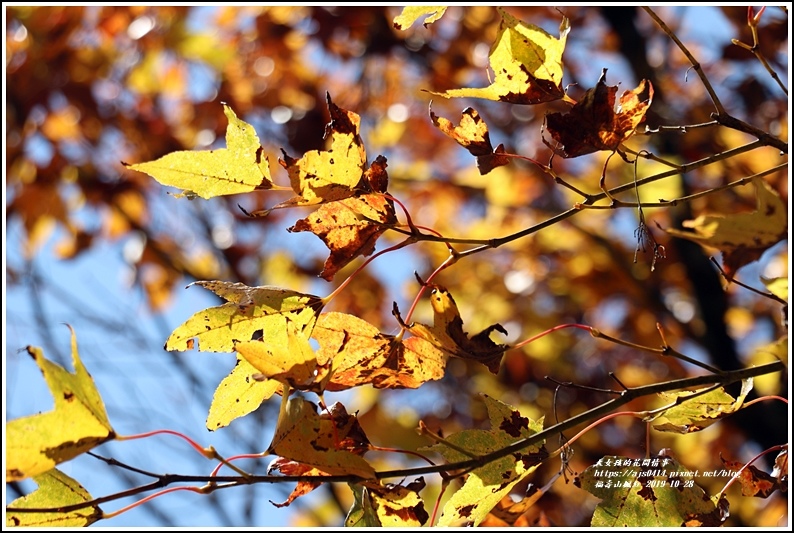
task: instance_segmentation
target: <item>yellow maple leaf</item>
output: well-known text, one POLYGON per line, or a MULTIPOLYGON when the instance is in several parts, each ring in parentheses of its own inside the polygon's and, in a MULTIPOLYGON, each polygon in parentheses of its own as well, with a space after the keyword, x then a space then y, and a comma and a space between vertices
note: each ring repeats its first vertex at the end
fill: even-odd
POLYGON ((72 354, 74 373, 46 359, 40 348, 29 346, 27 350, 41 370, 55 401, 55 409, 49 412, 16 419, 6 423, 6 481, 17 481, 49 471, 56 466, 116 437, 107 417, 104 405, 91 377, 80 360, 77 348, 76 337, 72 329, 72 354))
POLYGON ((393 22, 394 28, 401 30, 405 30, 415 23, 421 17, 427 15, 423 20, 423 24, 426 28, 430 24, 440 19, 446 11, 447 6, 406 6, 398 16, 394 18, 393 22))
POLYGON ((493 44, 489 55, 490 65, 494 73, 494 81, 490 86, 483 88, 466 88, 449 90, 443 93, 432 93, 446 98, 457 97, 473 97, 519 104, 535 104, 557 100, 565 96, 562 86, 563 69, 562 56, 570 27, 568 19, 564 17, 560 25, 560 39, 554 37, 540 27, 520 21, 499 7, 502 20, 496 40, 493 44))
POLYGON ((6 513, 6 525, 10 527, 37 527, 41 528, 56 527, 85 527, 103 518, 103 514, 99 506, 95 505, 67 512, 17 512, 12 509, 55 508, 86 502, 95 499, 78 482, 57 469, 53 468, 45 473, 33 476, 32 480, 38 484, 38 488, 30 494, 15 500, 9 504, 10 509, 6 513))
POLYGON ((254 411, 265 401, 282 388, 282 384, 276 380, 259 380, 254 377, 260 372, 241 356, 238 354, 236 366, 221 382, 216 389, 213 397, 205 427, 211 431, 227 426, 235 419, 246 415, 254 411))
POLYGON ((165 349, 182 351, 194 349, 195 339, 199 339, 198 351, 233 352, 235 343, 249 341, 259 336, 268 342, 287 343, 286 317, 301 329, 311 331, 317 315, 324 305, 323 300, 316 296, 271 286, 250 287, 243 284, 218 281, 201 281, 190 284, 204 287, 225 299, 227 303, 198 312, 173 331, 166 342, 165 349))
POLYGON ((224 104, 224 112, 229 121, 226 133, 227 148, 204 151, 179 151, 170 153, 154 161, 136 164, 123 163, 127 168, 148 174, 163 185, 176 187, 185 190, 178 196, 191 198, 197 196, 207 199, 218 196, 250 192, 257 189, 271 189, 275 186, 271 180, 268 159, 263 156, 263 151, 253 126, 239 119, 231 108, 224 104))

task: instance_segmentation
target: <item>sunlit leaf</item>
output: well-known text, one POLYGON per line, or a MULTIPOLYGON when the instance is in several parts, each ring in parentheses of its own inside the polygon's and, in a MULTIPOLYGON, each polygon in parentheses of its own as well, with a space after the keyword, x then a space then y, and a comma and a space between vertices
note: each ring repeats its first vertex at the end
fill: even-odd
MULTIPOLYGON (((38 487, 35 491, 10 503, 8 507, 25 509, 34 508, 56 508, 90 501, 94 499, 78 482, 57 469, 54 468, 44 473, 32 477, 33 481, 37 482, 38 487)), ((38 512, 24 513, 6 510, 6 527, 36 527, 40 528, 61 527, 86 527, 103 518, 103 512, 96 504, 81 509, 65 512, 38 512)))
POLYGON ((248 341, 235 343, 234 347, 237 352, 267 379, 286 382, 294 388, 300 389, 313 383, 317 367, 317 360, 309 341, 308 335, 311 331, 304 334, 299 331, 304 328, 293 322, 286 316, 280 315, 284 323, 279 322, 278 327, 283 327, 286 334, 286 343, 276 342, 272 338, 260 340, 248 341))
POLYGON ((348 421, 347 430, 335 420, 318 415, 315 405, 301 398, 289 399, 284 417, 279 419, 275 434, 269 452, 318 469, 330 475, 355 475, 365 479, 374 479, 374 470, 361 456, 361 440, 360 436, 348 445, 341 443, 356 426, 348 421))
POLYGON ((735 400, 722 387, 707 393, 696 395, 697 391, 687 391, 675 393, 658 393, 664 404, 677 404, 670 408, 644 420, 652 423, 655 430, 678 433, 690 433, 702 430, 719 420, 739 410, 747 394, 752 390, 753 379, 743 380, 741 392, 735 400), (686 399, 692 395, 692 399, 686 399))
POLYGON ((424 506, 424 502, 418 493, 426 486, 422 477, 404 486, 400 484, 389 484, 378 486, 368 486, 368 490, 364 494, 370 498, 372 508, 381 527, 420 527, 426 523, 429 516, 424 506))
POLYGON ((253 127, 238 118, 229 106, 224 105, 224 111, 229 121, 226 133, 227 148, 205 151, 180 151, 170 153, 154 161, 136 164, 124 164, 127 168, 148 174, 163 185, 184 189, 184 194, 177 195, 190 197, 197 196, 207 199, 218 196, 250 192, 257 189, 271 189, 273 185, 270 176, 269 165, 253 127))
POLYGON ((782 277, 769 279, 761 277, 761 280, 769 291, 776 296, 788 302, 789 285, 789 281, 787 277, 782 277))
MULTIPOLYGON (((471 472, 467 477, 463 487, 454 493, 445 506, 438 526, 478 526, 489 513, 514 486, 537 468, 548 455, 542 442, 492 462, 471 472)), ((490 430, 465 430, 446 437, 447 441, 478 457, 503 448, 543 430, 543 420, 536 422, 522 416, 520 412, 501 402, 483 394, 491 426, 490 430)), ((459 451, 440 443, 429 448, 440 453, 450 462, 462 461, 470 458, 459 451)))
POLYGON ((776 191, 763 178, 755 178, 753 182, 757 195, 757 208, 753 213, 702 215, 693 220, 684 221, 683 226, 693 231, 667 229, 667 233, 674 236, 691 240, 705 246, 722 251, 724 270, 730 276, 743 266, 758 259, 770 247, 787 238, 788 230, 788 209, 776 191))
POLYGON ((494 73, 494 82, 486 88, 466 88, 449 90, 443 93, 432 93, 446 98, 457 97, 473 97, 519 104, 536 104, 561 99, 565 95, 562 86, 563 69, 562 56, 570 27, 568 19, 564 17, 560 25, 560 39, 555 38, 540 27, 520 21, 502 9, 498 7, 502 20, 496 40, 493 44, 489 55, 490 65, 494 73))
POLYGON ((716 505, 694 481, 694 473, 670 458, 657 458, 645 460, 650 464, 642 465, 639 459, 609 456, 601 459, 598 464, 589 467, 574 481, 577 485, 602 500, 596 507, 591 523, 591 527, 675 527, 696 526, 719 527, 727 517, 721 506, 716 505))
POLYGON ((653 98, 653 88, 649 81, 644 80, 633 90, 624 92, 616 103, 617 86, 607 86, 605 81, 607 69, 603 70, 596 87, 589 89, 577 104, 567 113, 551 113, 546 116, 545 126, 555 143, 551 143, 544 138, 543 142, 557 154, 566 158, 576 157, 601 150, 613 150, 633 135, 636 129, 643 120, 653 98))
POLYGON ((415 23, 418 19, 426 15, 422 23, 426 27, 441 18, 447 9, 447 6, 405 6, 399 16, 394 18, 393 23, 394 27, 399 30, 405 30, 415 23))
POLYGON ((260 380, 253 377, 260 372, 238 354, 237 362, 230 374, 223 379, 216 389, 209 411, 206 426, 211 431, 228 426, 233 420, 244 416, 254 411, 266 400, 282 388, 282 384, 276 380, 260 380))
POLYGON ((341 108, 332 102, 331 97, 327 94, 327 102, 331 121, 326 127, 326 137, 330 145, 328 149, 321 151, 315 150, 308 152, 300 159, 295 159, 285 154, 279 162, 288 172, 291 185, 297 196, 274 207, 274 209, 299 205, 311 205, 345 199, 361 193, 369 192, 369 185, 364 178, 366 167, 366 152, 359 134, 360 120, 359 115, 341 108))
POLYGON ((321 205, 314 213, 299 221, 287 231, 294 232, 310 231, 320 237, 329 249, 330 254, 320 275, 324 279, 330 281, 338 271, 359 256, 369 256, 374 250, 377 239, 386 231, 389 225, 397 223, 392 201, 380 194, 369 194, 321 205))
POLYGON ((494 150, 491 143, 488 128, 476 110, 470 107, 463 110, 460 124, 456 127, 451 121, 436 115, 430 109, 430 117, 434 124, 445 134, 453 139, 477 158, 477 164, 480 174, 486 174, 497 167, 509 164, 509 158, 503 155, 505 147, 501 144, 494 150))
POLYGON ((336 391, 370 383, 377 388, 416 388, 428 381, 443 378, 447 356, 427 341, 417 338, 403 340, 382 333, 374 326, 356 316, 334 312, 319 315, 313 335, 320 345, 317 356, 320 361, 331 360, 332 375, 327 386, 327 390, 336 391))
POLYGON ((431 296, 431 303, 434 313, 434 322, 433 327, 418 323, 410 325, 406 328, 414 335, 429 342, 450 355, 464 359, 473 360, 485 365, 494 374, 498 373, 504 354, 511 346, 496 343, 489 337, 494 330, 507 335, 507 331, 499 324, 495 324, 471 337, 463 330, 463 323, 456 303, 447 289, 438 285, 432 285, 431 296))
POLYGON ((224 304, 198 312, 173 331, 166 342, 165 349, 183 351, 193 349, 198 338, 198 351, 233 352, 235 343, 261 338, 267 343, 279 344, 286 349, 288 342, 286 323, 288 319, 300 331, 312 327, 323 304, 321 298, 295 291, 268 286, 250 287, 243 284, 218 281, 200 281, 190 284, 202 286, 228 301, 224 304))
POLYGON ((41 370, 55 402, 55 409, 49 412, 16 419, 6 423, 6 481, 17 481, 49 471, 62 462, 67 461, 103 443, 115 438, 115 434, 109 422, 102 400, 90 375, 83 365, 78 354, 76 337, 72 329, 71 343, 74 374, 47 359, 40 348, 28 346, 27 350, 41 370))

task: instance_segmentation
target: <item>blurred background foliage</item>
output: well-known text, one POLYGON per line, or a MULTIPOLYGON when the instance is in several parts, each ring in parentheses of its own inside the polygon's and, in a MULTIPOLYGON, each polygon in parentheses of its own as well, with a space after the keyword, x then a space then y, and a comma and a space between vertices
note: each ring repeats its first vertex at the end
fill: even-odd
MULTIPOLYGON (((47 393, 30 395, 36 375, 20 347, 42 344, 48 357, 67 356, 66 321, 75 327, 85 362, 107 400, 111 420, 125 435, 161 427, 183 430, 227 454, 261 451, 268 445, 277 408, 275 400, 216 434, 205 432, 203 420, 215 387, 234 364, 234 355, 163 352, 161 345, 170 331, 196 310, 216 304, 208 295, 183 295, 187 282, 211 279, 277 286, 327 295, 361 262, 355 261, 329 284, 317 278, 328 251, 314 235, 284 231, 308 211, 280 209, 266 218, 250 219, 241 212, 265 209, 287 198, 265 191, 208 201, 175 199, 150 178, 120 165, 152 160, 172 151, 222 147, 226 124, 221 101, 257 129, 276 183, 289 184, 277 158, 323 148, 327 91, 337 105, 361 115, 367 157, 387 156, 391 193, 407 206, 414 221, 450 237, 484 239, 504 236, 549 219, 581 199, 523 160, 479 176, 473 157, 433 126, 427 109, 456 122, 464 106, 475 106, 490 127, 492 141, 512 152, 547 162, 551 152, 540 140, 544 114, 567 109, 561 102, 530 106, 464 99, 443 100, 426 92, 487 85, 488 52, 501 20, 492 6, 451 7, 438 23, 397 31, 391 24, 400 7, 138 7, 6 7, 6 127, 7 319, 8 417, 49 409, 47 393)), ((652 254, 636 250, 637 210, 588 211, 497 249, 466 258, 436 279, 453 293, 470 333, 500 321, 513 343, 560 324, 582 322, 626 341, 659 348, 658 323, 672 347, 719 368, 730 369, 766 361, 753 353, 786 333, 780 304, 724 281, 708 258, 715 253, 661 231, 704 213, 743 213, 756 208, 752 187, 737 187, 671 208, 645 210, 648 227, 668 255, 651 270, 652 254)), ((545 377, 592 387, 617 388, 609 372, 629 387, 703 372, 687 364, 595 339, 571 328, 507 353, 498 376, 462 360, 450 360, 445 378, 416 390, 380 391, 364 387, 325 399, 344 402, 376 445, 413 449, 429 443, 414 431, 419 420, 444 434, 488 424, 478 393, 486 393, 551 424, 609 399, 594 392, 556 386, 545 377)), ((578 100, 607 67, 607 83, 628 91, 647 78, 656 89, 648 126, 706 123, 714 107, 686 59, 645 13, 634 7, 508 7, 508 12, 557 36, 562 13, 572 21, 564 58, 567 93, 578 100)), ((783 139, 788 136, 789 101, 751 53, 731 44, 731 37, 752 43, 744 7, 660 7, 655 9, 698 58, 730 114, 783 139)), ((789 422, 781 402, 763 402, 696 435, 652 434, 648 451, 644 424, 624 418, 598 426, 577 443, 569 468, 578 473, 605 454, 643 457, 666 447, 685 466, 703 471, 722 468, 719 456, 744 462, 770 445, 786 442, 789 422)), ((266 501, 283 501, 291 486, 254 486, 206 496, 170 494, 111 521, 107 525, 339 525, 352 500, 345 486, 328 486, 279 510, 266 501)), ((418 289, 414 272, 426 277, 448 256, 444 244, 422 243, 376 260, 327 308, 355 314, 393 334, 392 301, 406 310, 418 289)), ((671 199, 722 185, 786 161, 777 149, 762 148, 641 189, 645 199, 671 199)), ((691 162, 750 142, 751 136, 715 127, 634 137, 628 144, 673 162, 691 162)), ((527 524, 588 525, 596 499, 561 479, 522 519, 527 524)), ((204 473, 212 467, 199 458, 187 458, 176 443, 142 442, 97 450, 156 473, 204 473), (169 453, 188 463, 168 463, 169 453)), ((789 21, 782 9, 768 8, 759 27, 762 53, 779 73, 788 72, 789 21)), ((784 498, 743 498, 732 488, 730 525, 776 526, 787 510, 784 498)), ((97 497, 142 482, 134 475, 80 457, 70 472, 97 497), (93 485, 80 475, 93 470, 93 485)), ((555 158, 554 168, 569 184, 596 194, 605 152, 570 160, 555 158)), ((763 290, 761 279, 788 276, 788 253, 785 241, 736 274, 740 281, 763 290)), ((633 167, 613 159, 606 177, 609 188, 633 180, 633 167)), ((396 454, 367 455, 379 469, 412 464, 396 454)), ((787 395, 786 375, 763 380, 763 394, 787 395)), ((788 204, 788 172, 765 177, 788 204)), ((542 486, 560 467, 550 460, 532 476, 542 486)), ((705 490, 714 495, 727 479, 703 480, 705 490)), ((651 175, 663 167, 642 160, 639 176, 651 175)), ((414 318, 427 323, 431 307, 423 301, 414 318)), ((33 486, 6 486, 9 500, 33 486)), ((653 399, 631 403, 632 410, 656 407, 653 399)), ((425 493, 429 508, 438 485, 433 479, 425 493)), ((386 232, 379 249, 402 239, 386 232)), ((246 465, 263 472, 265 462, 246 465)))

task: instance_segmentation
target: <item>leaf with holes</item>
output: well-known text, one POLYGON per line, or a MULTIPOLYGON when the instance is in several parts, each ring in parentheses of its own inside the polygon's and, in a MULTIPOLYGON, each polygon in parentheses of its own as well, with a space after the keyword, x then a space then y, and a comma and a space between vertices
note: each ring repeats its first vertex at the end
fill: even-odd
POLYGON ((17 481, 48 472, 56 466, 116 437, 108 419, 103 402, 90 375, 82 363, 78 353, 76 337, 70 326, 72 355, 74 374, 47 359, 40 348, 28 346, 27 350, 41 370, 55 401, 55 409, 49 412, 16 419, 6 423, 6 481, 17 481))
POLYGON ((778 193, 763 178, 755 178, 753 182, 757 195, 757 208, 754 212, 728 215, 702 215, 695 219, 684 221, 683 226, 693 231, 688 231, 673 229, 667 229, 668 234, 696 242, 706 247, 722 251, 724 269, 727 275, 731 276, 741 267, 760 258, 767 249, 788 237, 788 209, 778 193))
MULTIPOLYGON (((293 158, 284 153, 279 162, 288 172, 291 186, 297 196, 277 205, 273 209, 285 208, 301 205, 311 205, 340 200, 371 192, 372 188, 367 178, 366 152, 359 134, 360 120, 359 115, 341 108, 332 102, 330 95, 326 94, 331 121, 326 127, 325 135, 329 145, 327 150, 315 150, 308 152, 300 159, 293 158)), ((369 173, 377 173, 378 169, 374 168, 369 173)))
POLYGON ((223 305, 206 309, 195 314, 172 332, 165 344, 165 349, 183 351, 193 349, 198 338, 198 351, 223 352, 232 352, 236 343, 260 338, 271 345, 279 345, 285 348, 288 344, 287 321, 291 322, 299 332, 310 331, 324 303, 319 297, 290 290, 270 286, 250 287, 243 284, 218 281, 199 281, 189 285, 199 285, 209 290, 228 301, 223 305))
MULTIPOLYGON (((477 526, 487 517, 489 513, 514 486, 535 470, 548 455, 541 442, 515 453, 489 463, 472 471, 467 477, 463 487, 456 492, 446 504, 439 522, 438 526, 477 526)), ((543 427, 542 420, 536 422, 522 416, 520 412, 497 400, 482 393, 488 412, 491 430, 465 430, 451 435, 445 439, 456 447, 466 450, 474 456, 482 456, 501 449, 541 431, 543 427)), ((471 458, 441 442, 428 448, 442 454, 450 462, 457 462, 471 458)))
POLYGON ((550 142, 543 138, 543 142, 557 154, 565 158, 571 158, 603 150, 615 150, 622 143, 632 136, 639 125, 645 118, 645 114, 652 102, 653 88, 649 81, 644 80, 633 91, 625 91, 616 104, 617 86, 607 86, 605 80, 607 69, 603 69, 601 76, 596 86, 588 90, 580 101, 567 113, 551 113, 546 116, 545 126, 555 143, 550 142))
POLYGON ((475 109, 469 107, 463 110, 460 124, 456 126, 450 121, 445 118, 436 115, 430 109, 430 116, 433 124, 444 133, 466 149, 477 158, 477 165, 481 175, 487 174, 495 168, 509 164, 509 158, 504 155, 505 151, 504 147, 501 143, 496 149, 492 148, 488 127, 475 109))
POLYGON ((497 7, 502 18, 496 39, 491 48, 489 56, 490 66, 494 73, 494 82, 486 88, 466 88, 449 90, 443 93, 432 93, 446 98, 459 97, 469 97, 500 101, 516 104, 535 104, 557 100, 565 96, 562 86, 563 68, 562 57, 570 27, 568 19, 564 17, 560 25, 560 38, 555 38, 540 27, 520 21, 502 9, 497 7))
POLYGON ((154 161, 136 164, 124 164, 127 168, 148 174, 163 185, 184 189, 184 193, 177 195, 191 198, 197 196, 206 199, 218 196, 245 193, 258 189, 265 190, 273 188, 274 184, 271 180, 268 159, 263 156, 263 151, 253 126, 239 119, 231 108, 224 104, 223 109, 229 121, 226 133, 227 148, 204 151, 179 151, 170 153, 154 161))

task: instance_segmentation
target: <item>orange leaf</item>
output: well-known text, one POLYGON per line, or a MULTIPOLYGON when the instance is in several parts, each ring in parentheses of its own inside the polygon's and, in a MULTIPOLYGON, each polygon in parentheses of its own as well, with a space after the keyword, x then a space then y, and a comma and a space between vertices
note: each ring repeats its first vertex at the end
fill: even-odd
POLYGON ((617 86, 606 86, 605 79, 607 68, 603 70, 597 86, 588 90, 580 102, 575 105, 568 114, 553 113, 546 115, 546 128, 557 144, 553 145, 544 138, 543 142, 557 154, 565 158, 575 157, 602 150, 614 150, 631 136, 644 118, 653 96, 653 88, 649 81, 643 80, 635 90, 624 92, 617 106, 616 101, 617 86))
POLYGON ((509 158, 503 155, 505 151, 501 144, 494 150, 491 143, 488 128, 475 109, 469 107, 463 110, 461 122, 458 126, 454 126, 452 122, 443 117, 439 117, 430 110, 430 117, 436 127, 466 149, 477 158, 477 165, 481 175, 487 174, 495 168, 509 164, 509 158))
MULTIPOLYGON (((425 340, 452 356, 479 362, 486 366, 494 374, 498 373, 504 353, 511 348, 507 345, 497 344, 490 339, 490 334, 495 330, 507 335, 506 330, 499 324, 494 324, 477 334, 471 337, 463 330, 463 323, 457 305, 447 289, 438 285, 428 285, 432 287, 431 296, 431 302, 434 312, 434 326, 427 326, 423 324, 403 325, 409 331, 417 337, 425 340)), ((397 313, 398 320, 402 321, 397 313)))
POLYGON ((336 273, 358 256, 368 256, 374 251, 376 241, 386 230, 388 224, 393 224, 397 222, 392 201, 379 194, 370 194, 325 204, 306 218, 298 221, 287 231, 294 232, 310 231, 318 236, 330 250, 330 254, 320 275, 324 280, 331 281, 336 273))
POLYGON ((337 391, 370 383, 376 388, 417 388, 425 382, 443 377, 447 356, 427 341, 417 338, 410 338, 404 341, 393 336, 383 334, 371 324, 352 315, 335 312, 320 314, 312 335, 320 344, 317 356, 318 360, 333 358, 332 369, 333 373, 326 390, 337 391))

